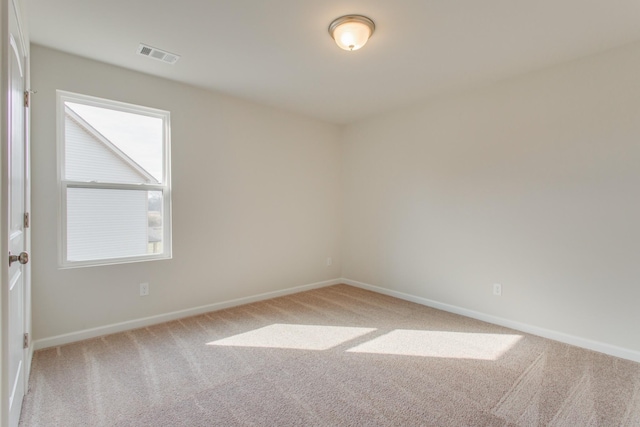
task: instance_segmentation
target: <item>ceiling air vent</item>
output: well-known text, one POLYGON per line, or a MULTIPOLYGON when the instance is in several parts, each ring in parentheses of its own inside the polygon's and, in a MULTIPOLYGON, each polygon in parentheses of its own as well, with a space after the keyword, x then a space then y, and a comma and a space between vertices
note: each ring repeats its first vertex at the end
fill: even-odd
POLYGON ((141 43, 138 47, 137 52, 138 54, 158 60, 170 64, 175 64, 180 57, 180 55, 175 54, 152 47, 141 43))

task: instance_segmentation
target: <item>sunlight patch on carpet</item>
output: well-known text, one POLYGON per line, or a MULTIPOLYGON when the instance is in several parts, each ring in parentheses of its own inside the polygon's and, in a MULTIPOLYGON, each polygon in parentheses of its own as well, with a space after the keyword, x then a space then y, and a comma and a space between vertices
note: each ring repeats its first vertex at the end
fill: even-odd
POLYGON ((348 352, 357 353, 416 356, 440 358, 496 360, 514 346, 523 337, 519 335, 451 332, 441 331, 406 330, 398 329, 347 350, 348 352))
POLYGON ((310 325, 284 324, 275 324, 244 333, 207 343, 207 345, 216 346, 257 347, 306 350, 328 350, 343 343, 376 330, 375 328, 310 325))

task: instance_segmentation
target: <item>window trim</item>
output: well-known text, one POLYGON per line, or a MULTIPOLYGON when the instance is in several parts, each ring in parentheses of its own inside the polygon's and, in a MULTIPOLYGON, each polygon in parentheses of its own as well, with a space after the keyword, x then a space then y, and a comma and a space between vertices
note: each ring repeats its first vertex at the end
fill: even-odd
POLYGON ((158 260, 172 259, 171 162, 171 145, 170 112, 163 110, 65 91, 56 90, 57 158, 57 176, 59 200, 58 207, 58 260, 60 269, 70 268, 98 266, 158 260), (100 182, 75 181, 65 179, 65 102, 71 102, 163 119, 163 144, 162 148, 163 166, 163 174, 160 184, 149 184, 143 183, 135 184, 100 182), (156 254, 148 254, 135 256, 78 261, 67 260, 67 188, 83 188, 161 191, 163 203, 163 252, 156 254))

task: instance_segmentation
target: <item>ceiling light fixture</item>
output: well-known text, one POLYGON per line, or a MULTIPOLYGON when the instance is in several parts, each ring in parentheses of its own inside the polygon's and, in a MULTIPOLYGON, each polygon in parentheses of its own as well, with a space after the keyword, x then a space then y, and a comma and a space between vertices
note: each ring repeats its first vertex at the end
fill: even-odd
POLYGON ((349 51, 357 50, 364 46, 375 30, 375 25, 373 21, 365 16, 357 15, 345 15, 334 20, 330 25, 328 29, 330 34, 340 48, 349 51))

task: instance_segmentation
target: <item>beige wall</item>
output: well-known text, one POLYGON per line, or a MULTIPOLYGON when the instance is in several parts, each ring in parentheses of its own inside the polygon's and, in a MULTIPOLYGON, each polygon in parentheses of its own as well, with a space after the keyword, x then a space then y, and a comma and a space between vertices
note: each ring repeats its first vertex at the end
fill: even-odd
POLYGON ((339 131, 337 127, 285 112, 66 54, 38 46, 32 46, 32 87, 38 91, 33 100, 32 122, 33 214, 33 335, 36 340, 83 330, 337 278, 340 274, 340 156, 339 131), (57 266, 58 192, 56 181, 56 152, 55 89, 64 90, 167 110, 171 111, 173 202, 173 260, 61 270, 57 266), (150 282, 149 297, 139 298, 140 282, 150 282), (332 266, 326 267, 326 257, 334 257, 332 266))
POLYGON ((640 85, 640 43, 514 79, 485 88, 374 118, 347 127, 344 136, 344 194, 343 277, 392 290, 582 338, 640 351, 640 85), (503 297, 492 296, 492 283, 503 284, 503 297))
POLYGON ((339 128, 280 111, 35 46, 32 50, 35 97, 33 111, 33 286, 34 334, 37 339, 341 277, 579 338, 639 352, 640 296, 640 167, 640 43, 523 76, 479 90, 448 97, 339 128), (57 189, 55 179, 55 88, 171 110, 172 114, 174 209, 174 260, 66 270, 57 269, 57 189), (139 298, 138 283, 151 282, 151 296, 139 298), (503 297, 491 295, 492 283, 503 284, 503 297), (330 268, 324 264, 328 255, 335 261, 330 268))

